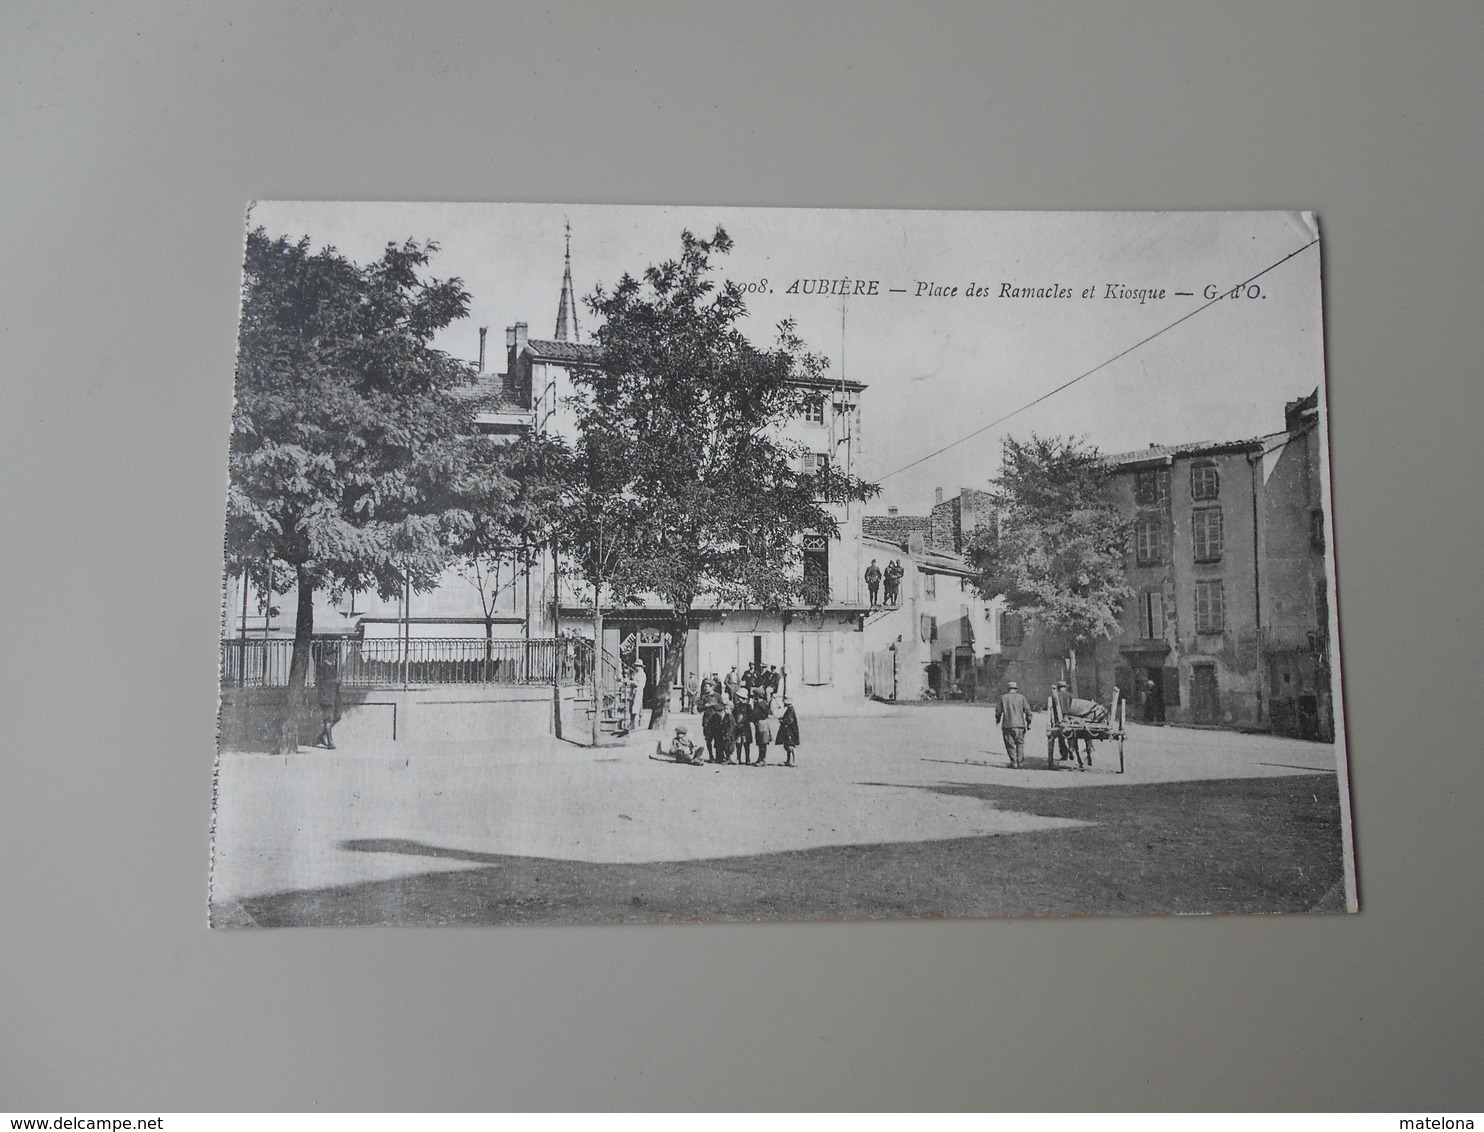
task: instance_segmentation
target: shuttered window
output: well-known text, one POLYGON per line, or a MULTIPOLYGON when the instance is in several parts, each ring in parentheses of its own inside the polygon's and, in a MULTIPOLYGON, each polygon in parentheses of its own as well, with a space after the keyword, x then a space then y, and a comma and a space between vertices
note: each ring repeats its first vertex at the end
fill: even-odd
POLYGON ((1194 560, 1199 563, 1220 561, 1223 553, 1223 521, 1221 507, 1210 507, 1196 510, 1192 516, 1194 560))
POLYGON ((1144 640, 1155 640, 1162 639, 1164 634, 1164 596, 1162 590, 1142 593, 1140 601, 1141 635, 1144 640))
POLYGON ((1218 580, 1205 580, 1195 582, 1195 606, 1196 632, 1200 634, 1214 634, 1224 632, 1224 584, 1218 580))
POLYGON ((1211 461, 1201 461, 1191 465, 1191 491, 1193 500, 1216 500, 1219 495, 1219 474, 1215 463, 1211 461))
POLYGON ((1135 537, 1136 562, 1139 567, 1164 564, 1164 523, 1159 516, 1142 516, 1135 521, 1135 537))
POLYGON ((1135 500, 1139 506, 1159 506, 1168 502, 1170 494, 1170 468, 1156 468, 1135 473, 1135 500))
POLYGON ((829 685, 832 681, 832 635, 825 633, 809 633, 801 635, 801 677, 804 685, 817 686, 829 685))

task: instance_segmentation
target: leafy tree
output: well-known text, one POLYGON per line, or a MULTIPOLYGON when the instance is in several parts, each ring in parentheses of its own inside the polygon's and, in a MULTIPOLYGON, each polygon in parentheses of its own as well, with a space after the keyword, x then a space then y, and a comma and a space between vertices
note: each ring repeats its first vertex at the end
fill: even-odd
POLYGON ((313 252, 309 240, 272 239, 260 228, 248 234, 230 455, 226 550, 228 570, 241 571, 266 591, 297 589, 295 635, 280 748, 297 749, 296 718, 309 667, 314 591, 375 590, 389 599, 407 587, 430 590, 447 564, 450 542, 470 530, 471 517, 458 495, 482 454, 469 440, 473 431, 470 410, 448 390, 467 379, 469 367, 430 345, 436 332, 467 313, 468 296, 459 279, 425 280, 420 276, 437 244, 389 244, 377 261, 359 267, 329 247, 313 252))
POLYGON ((830 503, 870 498, 877 488, 832 466, 804 472, 801 447, 783 439, 780 427, 804 412, 812 391, 801 382, 822 379, 828 360, 807 351, 790 320, 779 323, 772 347, 759 350, 738 327, 748 310, 738 286, 713 279, 711 257, 731 251, 732 239, 719 227, 709 240, 683 231, 680 257, 648 267, 639 279, 625 273, 610 292, 600 287, 587 302, 601 323, 595 335, 602 363, 573 375, 579 431, 577 471, 566 531, 572 559, 594 591, 597 608, 603 586, 618 600, 652 594, 671 609, 674 629, 650 727, 663 726, 695 602, 706 595, 727 603, 783 608, 803 598, 800 538, 805 532, 834 533, 838 525, 830 503))
POLYGON ((472 438, 467 473, 457 487, 457 495, 468 520, 451 545, 457 572, 475 586, 485 621, 486 661, 493 655, 493 620, 501 592, 514 583, 518 565, 530 566, 541 547, 550 544, 560 512, 570 454, 559 438, 528 434, 515 443, 505 443, 484 437, 472 438), (502 584, 501 574, 509 566, 509 579, 502 584))
POLYGON ((1032 436, 1026 441, 1004 439, 1001 468, 990 495, 999 523, 979 528, 966 548, 966 555, 977 572, 976 588, 987 600, 1002 595, 1009 609, 1066 641, 1074 695, 1077 649, 1116 634, 1120 610, 1133 593, 1124 578, 1128 525, 1106 493, 1109 471, 1097 450, 1074 438, 1032 436))

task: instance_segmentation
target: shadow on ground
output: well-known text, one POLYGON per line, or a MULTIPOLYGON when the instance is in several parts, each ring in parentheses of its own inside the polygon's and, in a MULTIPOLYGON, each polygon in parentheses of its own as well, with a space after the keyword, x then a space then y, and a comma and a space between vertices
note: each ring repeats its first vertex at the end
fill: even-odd
MULTIPOLYGON (((1317 775, 1045 790, 951 782, 916 788, 991 804, 998 808, 1093 823, 1079 828, 934 841, 830 847, 730 858, 638 864, 607 864, 472 852, 399 839, 361 839, 341 844, 346 851, 445 858, 476 866, 342 886, 245 898, 240 909, 256 926, 320 925, 565 923, 1260 912, 1337 910, 1333 896, 1342 874, 1337 776, 1317 775)), ((231 926, 244 922, 236 915, 215 920, 231 926)))

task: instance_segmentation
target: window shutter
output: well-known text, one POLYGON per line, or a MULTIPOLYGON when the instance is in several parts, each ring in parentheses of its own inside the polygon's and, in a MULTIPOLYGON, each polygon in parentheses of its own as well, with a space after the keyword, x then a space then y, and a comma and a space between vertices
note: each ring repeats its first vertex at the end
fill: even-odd
POLYGON ((802 635, 802 679, 804 684, 812 686, 829 685, 832 681, 832 635, 824 633, 811 633, 802 635))

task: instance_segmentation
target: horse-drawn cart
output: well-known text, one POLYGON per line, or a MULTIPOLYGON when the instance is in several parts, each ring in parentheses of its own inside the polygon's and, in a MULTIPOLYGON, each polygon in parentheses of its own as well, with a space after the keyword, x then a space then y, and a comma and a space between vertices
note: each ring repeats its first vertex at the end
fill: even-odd
POLYGON ((1079 771, 1084 769, 1083 752, 1077 745, 1081 741, 1086 753, 1086 766, 1092 766, 1092 741, 1117 741, 1119 760, 1118 773, 1124 773, 1124 754, 1126 703, 1120 691, 1115 687, 1111 704, 1106 705, 1090 700, 1072 698, 1065 709, 1055 690, 1048 699, 1047 751, 1048 769, 1055 769, 1059 748, 1063 761, 1069 761, 1075 755, 1079 771))

